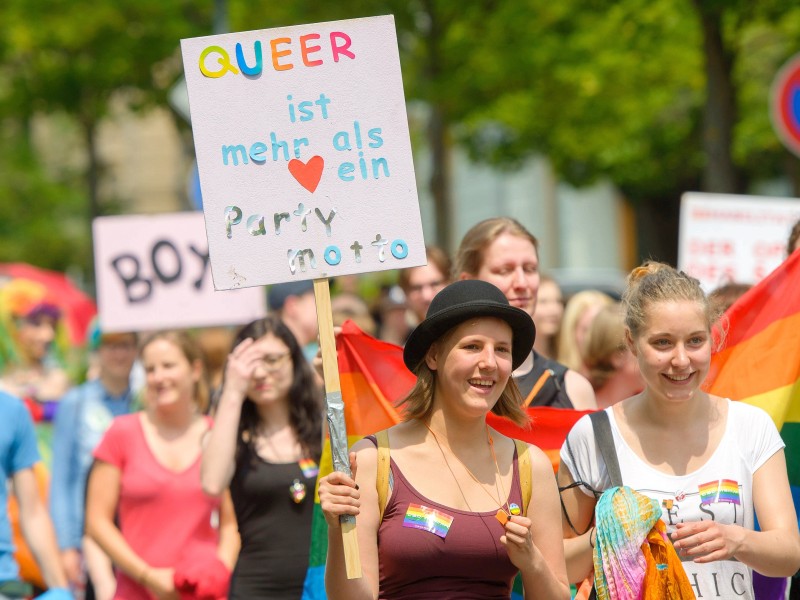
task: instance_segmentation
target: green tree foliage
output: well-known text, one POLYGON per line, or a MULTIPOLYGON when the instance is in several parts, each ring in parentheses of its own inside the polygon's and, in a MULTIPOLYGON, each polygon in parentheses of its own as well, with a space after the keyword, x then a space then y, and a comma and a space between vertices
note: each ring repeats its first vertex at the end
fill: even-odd
MULTIPOLYGON (((5 0, 0 4, 0 75, 5 83, 0 90, 0 113, 16 133, 15 145, 28 143, 30 122, 36 114, 64 115, 73 120, 80 130, 84 144, 83 148, 69 148, 64 151, 81 153, 85 166, 83 191, 73 186, 69 196, 78 194, 84 198, 85 207, 72 215, 80 215, 85 239, 90 240, 90 220, 104 211, 98 191, 103 166, 97 152, 96 137, 98 126, 117 102, 136 110, 166 103, 166 92, 181 72, 179 38, 207 33, 206 25, 210 20, 211 9, 190 0, 47 0, 36 2, 5 0)), ((18 174, 29 173, 32 187, 41 185, 55 189, 59 184, 47 182, 47 177, 57 177, 50 169, 46 174, 34 164, 34 156, 11 156, 11 164, 26 167, 18 174)), ((43 203, 29 204, 33 222, 39 221, 39 212, 53 208, 43 203)), ((89 251, 82 266, 89 275, 92 271, 89 251)), ((17 189, 26 188, 17 180, 17 189)))
POLYGON ((0 113, 24 125, 36 112, 67 113, 81 125, 86 143, 89 213, 97 214, 97 182, 102 170, 93 147, 94 133, 115 99, 137 108, 165 103, 165 93, 180 74, 179 38, 211 33, 214 5, 225 4, 233 31, 393 13, 397 24, 407 99, 424 101, 431 109, 425 136, 433 158, 431 188, 438 207, 438 242, 447 245, 450 198, 449 151, 452 143, 463 142, 477 159, 512 169, 533 153, 548 155, 559 175, 578 186, 607 177, 638 207, 642 236, 656 244, 640 251, 672 259, 662 251, 676 241, 677 200, 683 191, 730 183, 733 191, 747 192, 752 181, 789 174, 800 191, 800 166, 773 134, 767 110, 770 85, 779 66, 800 47, 800 6, 780 0, 619 0, 610 3, 599 0, 531 0, 458 2, 454 0, 343 0, 333 3, 299 0, 283 3, 254 3, 243 0, 114 0, 48 0, 41 2, 6 0, 0 6, 0 77, 11 84, 0 87, 0 113), (732 171, 723 179, 709 176, 723 167, 732 171))
POLYGON ((770 125, 767 108, 770 84, 780 64, 798 48, 798 9, 785 3, 705 0, 622 0, 612 3, 605 2, 525 0, 517 3, 501 3, 487 20, 480 51, 468 55, 464 70, 476 74, 461 95, 474 101, 474 109, 463 119, 462 139, 479 159, 512 166, 532 152, 547 154, 560 176, 579 186, 601 177, 610 178, 637 207, 642 236, 640 251, 674 261, 677 236, 678 198, 687 189, 747 193, 751 181, 789 174, 796 161, 781 146, 770 125))
POLYGON ((63 271, 75 265, 87 264, 91 260, 88 238, 85 234, 85 197, 73 184, 56 182, 44 172, 35 155, 29 147, 5 136, 0 141, 0 262, 29 262, 38 266, 63 271))

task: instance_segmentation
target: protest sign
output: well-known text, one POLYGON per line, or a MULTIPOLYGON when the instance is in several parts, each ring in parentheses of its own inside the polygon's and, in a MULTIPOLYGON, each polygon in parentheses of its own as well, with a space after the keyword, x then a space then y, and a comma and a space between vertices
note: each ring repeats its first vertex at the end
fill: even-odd
POLYGON ((393 16, 385 16, 186 39, 181 42, 214 283, 217 290, 402 268, 425 264, 425 253, 393 16))
MULTIPOLYGON (((335 469, 350 474, 344 416, 333 331, 328 281, 331 277, 425 265, 425 253, 393 16, 384 16, 188 39, 181 42, 214 284, 219 290, 313 278, 325 384, 326 407, 335 469)), ((353 516, 340 518, 348 578, 362 576, 353 516)))
POLYGON ((210 278, 208 250, 202 216, 198 211, 155 215, 135 215, 100 217, 94 220, 93 227, 97 294, 101 326, 104 331, 140 331, 161 329, 243 324, 265 315, 265 296, 262 288, 216 292, 210 278))
POLYGON ((678 267, 699 280, 707 292, 730 282, 753 284, 759 282, 785 259, 787 239, 792 226, 800 217, 800 199, 701 193, 692 192, 683 195, 681 202, 678 267))

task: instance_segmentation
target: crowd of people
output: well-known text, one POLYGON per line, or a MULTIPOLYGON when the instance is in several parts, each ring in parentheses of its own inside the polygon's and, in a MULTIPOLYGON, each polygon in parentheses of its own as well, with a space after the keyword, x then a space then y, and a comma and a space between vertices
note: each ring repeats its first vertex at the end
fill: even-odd
POLYGON ((452 259, 439 247, 426 248, 427 265, 405 269, 370 307, 354 289, 344 289, 331 300, 335 326, 350 318, 369 333, 403 347, 403 361, 417 382, 398 405, 403 422, 358 441, 349 452, 352 476, 336 471, 319 477, 325 431, 322 377, 314 368, 319 352, 312 281, 273 285, 268 291, 269 316, 232 331, 104 332, 94 323, 87 339, 90 360, 71 368, 60 307, 43 286, 17 280, 0 287, 0 420, 0 470, 13 485, 0 488, 4 506, 12 489, 17 511, 0 513, 0 600, 40 593, 43 599, 300 599, 308 566, 315 493, 328 526, 326 589, 329 598, 509 598, 515 576, 520 578, 527 598, 564 598, 594 585, 599 598, 610 590, 649 585, 654 598, 755 597, 753 572, 784 581, 800 569, 800 534, 789 487, 782 440, 767 413, 752 406, 707 394, 701 387, 715 349, 712 330, 721 313, 748 287, 735 285, 706 295, 696 280, 666 264, 650 261, 632 271, 620 299, 589 289, 565 299, 556 279, 541 274, 538 239, 513 218, 497 217, 478 222, 464 236, 452 259), (490 413, 530 427, 528 407, 586 410, 561 447, 559 472, 540 448, 503 435, 486 422, 490 413), (358 557, 364 577, 348 580, 340 522, 343 515, 358 515, 358 557), (32 560, 12 556, 12 520, 20 531, 13 541, 27 544, 32 560), (49 503, 42 492, 42 464, 49 473, 49 503), (638 568, 611 568, 627 562, 638 568))

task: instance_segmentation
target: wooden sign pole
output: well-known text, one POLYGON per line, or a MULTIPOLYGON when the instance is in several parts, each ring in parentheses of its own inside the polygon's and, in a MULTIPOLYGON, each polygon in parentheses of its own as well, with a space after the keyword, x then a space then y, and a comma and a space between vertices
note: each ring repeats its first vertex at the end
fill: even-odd
MULTIPOLYGON (((344 415, 344 406, 341 392, 335 339, 333 327, 329 285, 328 277, 313 280, 325 386, 326 410, 334 469, 352 477, 349 461, 348 446, 344 415)), ((361 578, 362 574, 358 545, 355 516, 350 515, 341 515, 340 520, 343 542, 347 579, 361 578)))

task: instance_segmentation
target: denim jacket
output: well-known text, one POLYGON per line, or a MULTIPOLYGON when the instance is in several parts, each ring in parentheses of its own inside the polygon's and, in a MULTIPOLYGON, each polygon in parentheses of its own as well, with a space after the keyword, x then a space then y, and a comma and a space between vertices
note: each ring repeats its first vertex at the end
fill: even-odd
POLYGON ((69 391, 59 403, 54 422, 52 472, 50 491, 50 509, 60 549, 80 548, 83 534, 86 482, 93 460, 93 451, 110 425, 114 417, 131 412, 133 403, 130 389, 120 396, 112 397, 98 380, 91 380, 69 391))

